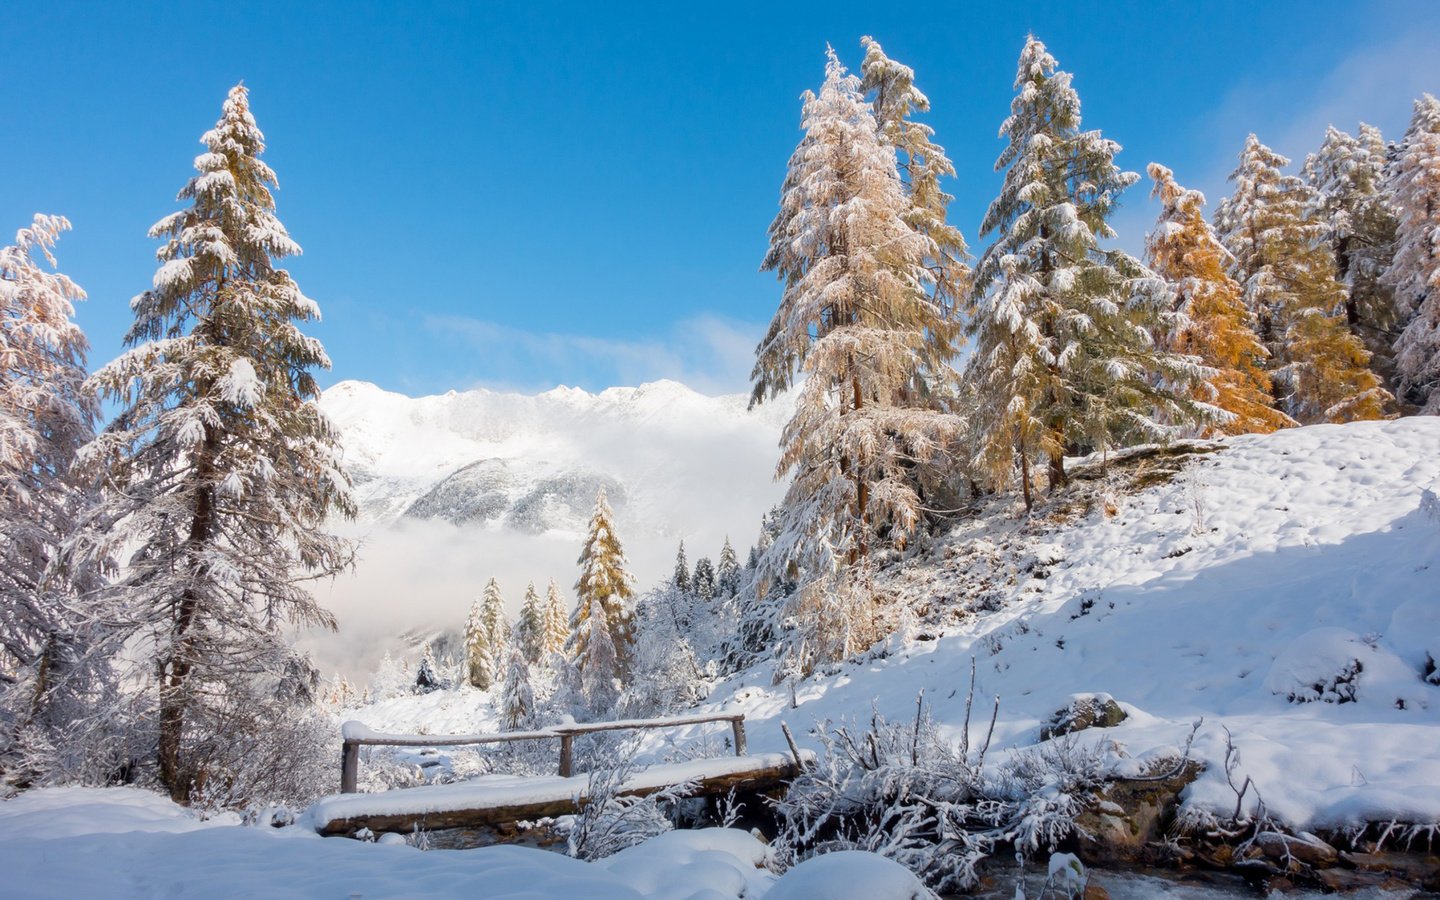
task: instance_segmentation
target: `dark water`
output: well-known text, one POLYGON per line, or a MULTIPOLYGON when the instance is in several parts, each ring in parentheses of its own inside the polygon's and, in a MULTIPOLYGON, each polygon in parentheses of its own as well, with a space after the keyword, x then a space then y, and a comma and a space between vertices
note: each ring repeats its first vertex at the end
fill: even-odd
MULTIPOLYGON (((1198 871, 1185 872, 1148 870, 1126 871, 1096 869, 1089 872, 1090 884, 1105 888, 1112 900, 1148 900, 1153 897, 1168 900, 1221 900, 1225 898, 1270 898, 1274 900, 1317 900, 1324 897, 1344 896, 1348 900, 1418 900, 1437 896, 1416 890, 1390 891, 1370 889, 1339 895, 1310 890, 1287 892, 1267 892, 1248 883, 1240 876, 1222 872, 1198 871)), ((955 900, 967 897, 978 897, 987 900, 1014 900, 1017 878, 1012 875, 1002 875, 974 895, 955 895, 955 900)), ((1036 871, 1025 878, 1025 896, 1030 899, 1054 896, 1043 894, 1044 871, 1036 871)))

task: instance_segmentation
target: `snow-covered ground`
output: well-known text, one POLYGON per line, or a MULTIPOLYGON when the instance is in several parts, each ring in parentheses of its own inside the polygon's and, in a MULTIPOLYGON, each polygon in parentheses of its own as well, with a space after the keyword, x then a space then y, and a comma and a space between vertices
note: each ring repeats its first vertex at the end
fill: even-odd
POLYGON ((1433 668, 1440 655, 1440 418, 1417 417, 1392 422, 1318 426, 1232 440, 1169 483, 1114 499, 1113 515, 1099 508, 1067 527, 1023 528, 1018 519, 978 521, 961 528, 930 558, 909 565, 885 585, 936 614, 960 607, 977 589, 976 570, 984 569, 994 611, 938 629, 938 639, 892 643, 890 655, 799 684, 799 709, 789 709, 789 690, 772 685, 768 670, 746 672, 719 687, 708 707, 747 712, 752 751, 784 749, 779 720, 800 732, 817 722, 868 717, 872 707, 893 718, 910 716, 922 688, 936 720, 955 734, 963 715, 972 656, 978 661, 977 697, 1000 696, 997 747, 1034 745, 1042 725, 1077 692, 1110 693, 1130 715, 1119 727, 1082 733, 1136 757, 1181 745, 1194 722, 1202 719, 1194 754, 1211 765, 1184 797, 1193 810, 1225 811, 1236 805, 1223 768, 1226 728, 1240 752, 1239 777, 1251 776, 1271 814, 1294 827, 1342 826, 1368 820, 1440 823, 1440 688, 1433 668))
POLYGON ((909 900, 928 896, 914 876, 900 866, 874 856, 839 866, 839 861, 800 865, 778 878, 767 867, 769 848, 749 834, 729 828, 668 833, 590 864, 552 852, 515 846, 424 852, 399 842, 367 843, 353 840, 320 838, 308 827, 246 827, 227 817, 203 822, 156 794, 132 788, 67 788, 37 790, 0 803, 0 895, 10 900, 72 899, 79 897, 144 900, 156 898, 444 898, 480 897, 526 900, 581 898, 588 900, 756 900, 765 895, 843 900, 909 900))

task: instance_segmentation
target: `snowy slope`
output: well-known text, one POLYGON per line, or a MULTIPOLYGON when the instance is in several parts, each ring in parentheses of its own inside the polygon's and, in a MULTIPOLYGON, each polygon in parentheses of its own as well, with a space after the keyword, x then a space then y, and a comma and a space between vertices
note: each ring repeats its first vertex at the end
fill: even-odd
POLYGON ((972 656, 979 665, 977 696, 1002 698, 996 740, 1010 749, 1035 744, 1042 724, 1076 692, 1107 692, 1120 702, 1130 718, 1116 728, 1083 732, 1086 740, 1114 740, 1121 753, 1137 756, 1182 743, 1193 722, 1203 717, 1195 752, 1212 765, 1186 796, 1196 810, 1227 810, 1236 804, 1222 771, 1226 727, 1240 750, 1239 777, 1252 776, 1272 814, 1297 827, 1335 826, 1369 819, 1440 822, 1440 688, 1433 667, 1440 658, 1440 422, 1440 418, 1412 418, 1394 422, 1312 427, 1232 440, 1172 482, 1114 499, 1113 516, 1098 508, 1067 527, 1001 515, 960 527, 932 556, 892 573, 884 586, 929 613, 927 640, 892 641, 888 653, 800 684, 798 709, 789 709, 789 690, 772 686, 769 671, 750 671, 719 687, 710 704, 752 715, 752 751, 784 749, 777 719, 803 730, 817 721, 867 718, 872 707, 895 719, 913 715, 916 693, 923 689, 936 717, 954 733, 961 721, 972 656), (961 614, 982 599, 992 613, 961 614))
POLYGON ((361 677, 373 670, 386 650, 413 658, 417 648, 402 636, 460 629, 470 604, 491 576, 498 579, 512 616, 517 612, 526 582, 554 579, 568 592, 577 575, 576 561, 598 488, 605 487, 617 515, 617 527, 641 589, 669 572, 679 540, 685 539, 692 559, 716 555, 728 535, 742 556, 757 532, 760 518, 784 493, 773 477, 780 427, 789 411, 782 401, 748 412, 742 396, 707 397, 671 381, 593 393, 562 387, 534 396, 478 390, 412 399, 363 382, 347 381, 326 390, 320 404, 338 427, 361 510, 359 521, 337 527, 361 542, 356 571, 317 588, 320 600, 339 617, 340 633, 305 635, 304 643, 323 670, 361 677))

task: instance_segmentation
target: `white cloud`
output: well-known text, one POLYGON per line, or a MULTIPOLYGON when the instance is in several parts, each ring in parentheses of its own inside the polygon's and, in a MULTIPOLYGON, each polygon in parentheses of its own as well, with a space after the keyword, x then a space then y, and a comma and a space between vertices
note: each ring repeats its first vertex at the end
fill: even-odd
POLYGON ((537 391, 563 384, 594 390, 615 385, 634 385, 662 379, 676 380, 702 393, 713 395, 743 392, 747 389, 754 351, 762 327, 704 313, 675 323, 665 335, 621 339, 519 329, 488 321, 460 316, 426 316, 424 327, 443 339, 461 342, 477 350, 473 387, 537 391), (545 382, 518 381, 510 375, 516 372, 545 372, 545 382))

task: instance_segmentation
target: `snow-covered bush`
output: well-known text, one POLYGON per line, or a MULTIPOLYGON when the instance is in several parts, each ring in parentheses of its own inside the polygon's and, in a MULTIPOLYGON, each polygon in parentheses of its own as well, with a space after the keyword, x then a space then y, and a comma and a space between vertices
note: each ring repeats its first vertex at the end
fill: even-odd
POLYGON ((815 766, 795 780, 785 797, 776 804, 783 825, 777 840, 791 860, 841 849, 867 850, 901 863, 939 891, 966 891, 978 884, 978 865, 1003 845, 1023 855, 1052 851, 1075 832, 1075 821, 1108 776, 1107 764, 1097 747, 1072 735, 996 760, 988 757, 994 717, 983 738, 972 743, 968 711, 957 742, 944 740, 921 699, 912 721, 892 722, 875 712, 863 730, 849 724, 823 728, 818 735, 824 752, 815 766))
MULTIPOLYGON (((400 757, 393 748, 363 748, 357 787, 360 793, 378 793, 397 788, 415 787, 428 783, 424 771, 421 767, 400 757)), ((468 769, 471 775, 486 774, 491 770, 478 754, 461 757, 469 764, 473 762, 475 769, 468 769)))
POLYGON ((1085 807, 1087 798, 1097 792, 1105 780, 1106 768, 1102 755, 1093 743, 1083 741, 1077 735, 1068 735, 1014 754, 1000 774, 997 800, 1008 807, 1002 821, 1006 840, 1024 855, 1054 848, 1074 832, 1076 819, 1085 807))
POLYGON ((642 797, 621 795, 623 785, 634 772, 633 754, 622 745, 595 762, 588 776, 585 806, 574 819, 567 837, 567 849, 570 856, 586 860, 601 859, 673 829, 672 812, 678 803, 694 793, 695 783, 682 783, 642 797))
POLYGON ((238 809, 257 804, 280 803, 300 807, 320 796, 339 790, 339 739, 332 721, 316 708, 277 703, 258 707, 235 702, 224 708, 229 717, 217 727, 214 738, 196 742, 192 749, 197 774, 190 804, 205 809, 238 809))
POLYGON ((34 687, 28 679, 9 686, 0 684, 0 797, 15 790, 61 784, 105 785, 142 780, 145 773, 136 761, 146 758, 152 749, 143 729, 135 727, 140 717, 134 698, 119 691, 109 679, 85 687, 74 684, 51 691, 52 700, 64 695, 64 705, 50 704, 38 721, 27 721, 24 712, 33 709, 34 687))

